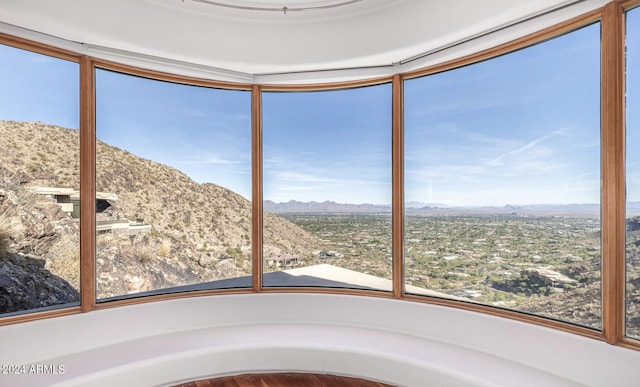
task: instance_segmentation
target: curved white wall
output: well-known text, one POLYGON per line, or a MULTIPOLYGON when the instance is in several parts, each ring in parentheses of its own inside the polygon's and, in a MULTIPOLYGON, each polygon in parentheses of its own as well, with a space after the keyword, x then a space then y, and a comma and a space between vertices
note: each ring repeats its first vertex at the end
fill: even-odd
POLYGON ((443 0, 369 0, 321 12, 280 13, 241 11, 208 5, 191 0, 111 0, 107 2, 98 0, 73 1, 3 0, 0 15, 0 32, 62 48, 92 57, 148 69, 214 80, 264 84, 308 84, 345 81, 389 76, 422 68, 465 56, 527 35, 601 7, 612 0, 535 0, 521 1, 499 0, 459 0, 455 2, 443 0))
POLYGON ((142 304, 8 326, 0 328, 0 358, 3 364, 26 365, 26 375, 0 375, 0 385, 23 386, 57 385, 62 386, 166 385, 213 376, 253 372, 286 371, 304 371, 356 376, 407 386, 634 386, 640 379, 640 353, 579 336, 516 321, 452 308, 380 298, 322 294, 247 294, 189 298, 142 304), (28 374, 30 364, 64 365, 64 374, 28 374))

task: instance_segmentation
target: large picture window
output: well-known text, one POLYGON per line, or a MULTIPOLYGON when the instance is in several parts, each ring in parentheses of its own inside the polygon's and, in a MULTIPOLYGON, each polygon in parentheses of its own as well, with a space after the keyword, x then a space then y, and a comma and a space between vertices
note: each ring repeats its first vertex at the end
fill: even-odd
POLYGON ((0 45, 0 184, 0 314, 6 314, 64 306, 79 305, 80 277, 79 223, 72 203, 79 199, 79 67, 77 63, 2 45, 0 45))
POLYGON ((595 24, 542 43, 477 64, 405 81, 405 280, 407 284, 435 292, 441 296, 527 312, 595 328, 601 328, 600 162, 600 25, 595 24))
POLYGON ((96 73, 96 126, 97 138, 96 161, 96 264, 97 298, 102 300, 134 294, 152 294, 162 290, 168 292, 203 289, 245 287, 251 287, 251 153, 250 92, 199 87, 154 80, 98 69, 96 73))
MULTIPOLYGON (((155 58, 153 66, 168 73, 116 63, 126 52, 82 44, 8 25, 0 35, 0 252, 0 325, 142 302, 200 295, 293 291, 367 295, 445 305, 527 321, 638 349, 640 344, 640 149, 640 5, 637 0, 618 1, 501 45, 456 59, 464 50, 428 52, 388 65, 320 71, 256 73, 250 85, 245 73, 155 58), (420 70, 420 63, 439 63, 442 54, 452 59, 420 70), (81 193, 94 184, 96 195, 88 198, 81 193)), ((519 36, 517 25, 497 31, 499 39, 519 36)), ((153 59, 135 54, 126 63, 153 59)), ((463 45, 472 48, 475 38, 463 45)))
POLYGON ((626 335, 640 340, 640 155, 638 151, 640 144, 640 9, 636 8, 626 13, 626 150, 626 176, 627 184, 626 213, 626 335))
POLYGON ((307 286, 391 290, 391 86, 384 84, 353 89, 316 92, 263 92, 264 221, 263 264, 265 286, 307 286))

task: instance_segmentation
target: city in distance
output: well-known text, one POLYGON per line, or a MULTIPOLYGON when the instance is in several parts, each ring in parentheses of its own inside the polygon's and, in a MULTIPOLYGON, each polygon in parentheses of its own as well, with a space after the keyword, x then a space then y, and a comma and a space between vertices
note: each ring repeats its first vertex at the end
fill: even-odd
MULTIPOLYGON (((415 202, 405 204, 404 241, 405 283, 409 292, 418 288, 428 289, 442 296, 537 314, 599 329, 601 317, 600 292, 601 243, 599 204, 556 204, 461 207, 415 202)), ((265 211, 272 211, 304 229, 321 240, 322 262, 384 278, 391 278, 392 243, 390 206, 326 202, 304 202, 294 201, 276 203, 267 200, 264 204, 265 211)), ((629 233, 638 233, 639 229, 632 226, 629 233)), ((318 262, 316 254, 311 263, 318 262)))
MULTIPOLYGON (((441 203, 414 202, 405 202, 404 209, 405 213, 478 214, 486 213, 491 214, 534 215, 554 215, 581 216, 599 216, 600 210, 600 204, 594 203, 556 204, 552 203, 540 204, 492 206, 451 206, 441 203)), ((303 202, 292 199, 286 202, 276 202, 269 200, 263 201, 263 210, 275 213, 320 213, 324 212, 331 213, 383 213, 392 211, 391 205, 384 205, 365 203, 360 204, 346 203, 339 203, 329 200, 320 202, 316 201, 303 202)), ((640 214, 640 202, 627 202, 627 214, 640 214)))

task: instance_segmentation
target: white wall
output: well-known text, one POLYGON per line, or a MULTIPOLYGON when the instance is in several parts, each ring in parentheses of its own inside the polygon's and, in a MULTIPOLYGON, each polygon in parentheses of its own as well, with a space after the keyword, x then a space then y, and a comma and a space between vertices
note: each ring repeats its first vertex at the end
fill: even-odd
POLYGON ((44 364, 64 367, 64 374, 0 375, 0 385, 23 386, 57 385, 61 386, 169 385, 184 381, 214 376, 251 372, 288 371, 304 371, 356 376, 404 386, 635 386, 640 379, 640 352, 608 345, 603 342, 507 319, 449 308, 411 302, 367 297, 321 294, 246 294, 189 298, 136 305, 0 327, 0 363, 19 365, 44 364))

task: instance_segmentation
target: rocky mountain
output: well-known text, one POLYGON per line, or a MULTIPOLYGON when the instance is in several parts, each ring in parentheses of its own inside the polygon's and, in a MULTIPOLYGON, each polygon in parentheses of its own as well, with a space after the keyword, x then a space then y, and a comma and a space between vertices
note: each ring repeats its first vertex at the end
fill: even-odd
MULTIPOLYGON (((150 226, 148 232, 98 232, 96 253, 98 298, 248 275, 251 271, 251 203, 240 195, 214 184, 198 184, 176 169, 145 159, 98 141, 96 147, 96 191, 111 194, 104 208, 99 208, 101 219, 117 222, 137 221, 150 226)), ((4 255, 19 263, 32 259, 44 262, 43 268, 69 282, 75 289, 79 289, 79 231, 78 220, 63 212, 53 199, 33 193, 34 187, 57 187, 79 190, 79 132, 75 130, 39 123, 0 121, 0 223, 9 242, 4 255)), ((265 255, 285 253, 302 257, 308 256, 320 246, 318 240, 294 224, 273 214, 264 213, 265 238, 270 244, 264 246, 265 255)), ((0 289, 7 274, 0 274, 0 289)), ((29 264, 23 270, 35 267, 29 264)))
POLYGON ((75 303, 79 303, 79 292, 65 280, 53 274, 45 268, 45 261, 32 258, 24 257, 18 254, 13 254, 0 260, 0 310, 4 313, 18 312, 53 305, 75 303))
POLYGON ((594 328, 601 328, 602 309, 599 301, 601 298, 600 282, 595 282, 582 287, 580 291, 570 292, 559 292, 543 297, 536 297, 520 306, 521 310, 525 310, 530 313, 537 314, 563 321, 578 321, 583 325, 594 328))

